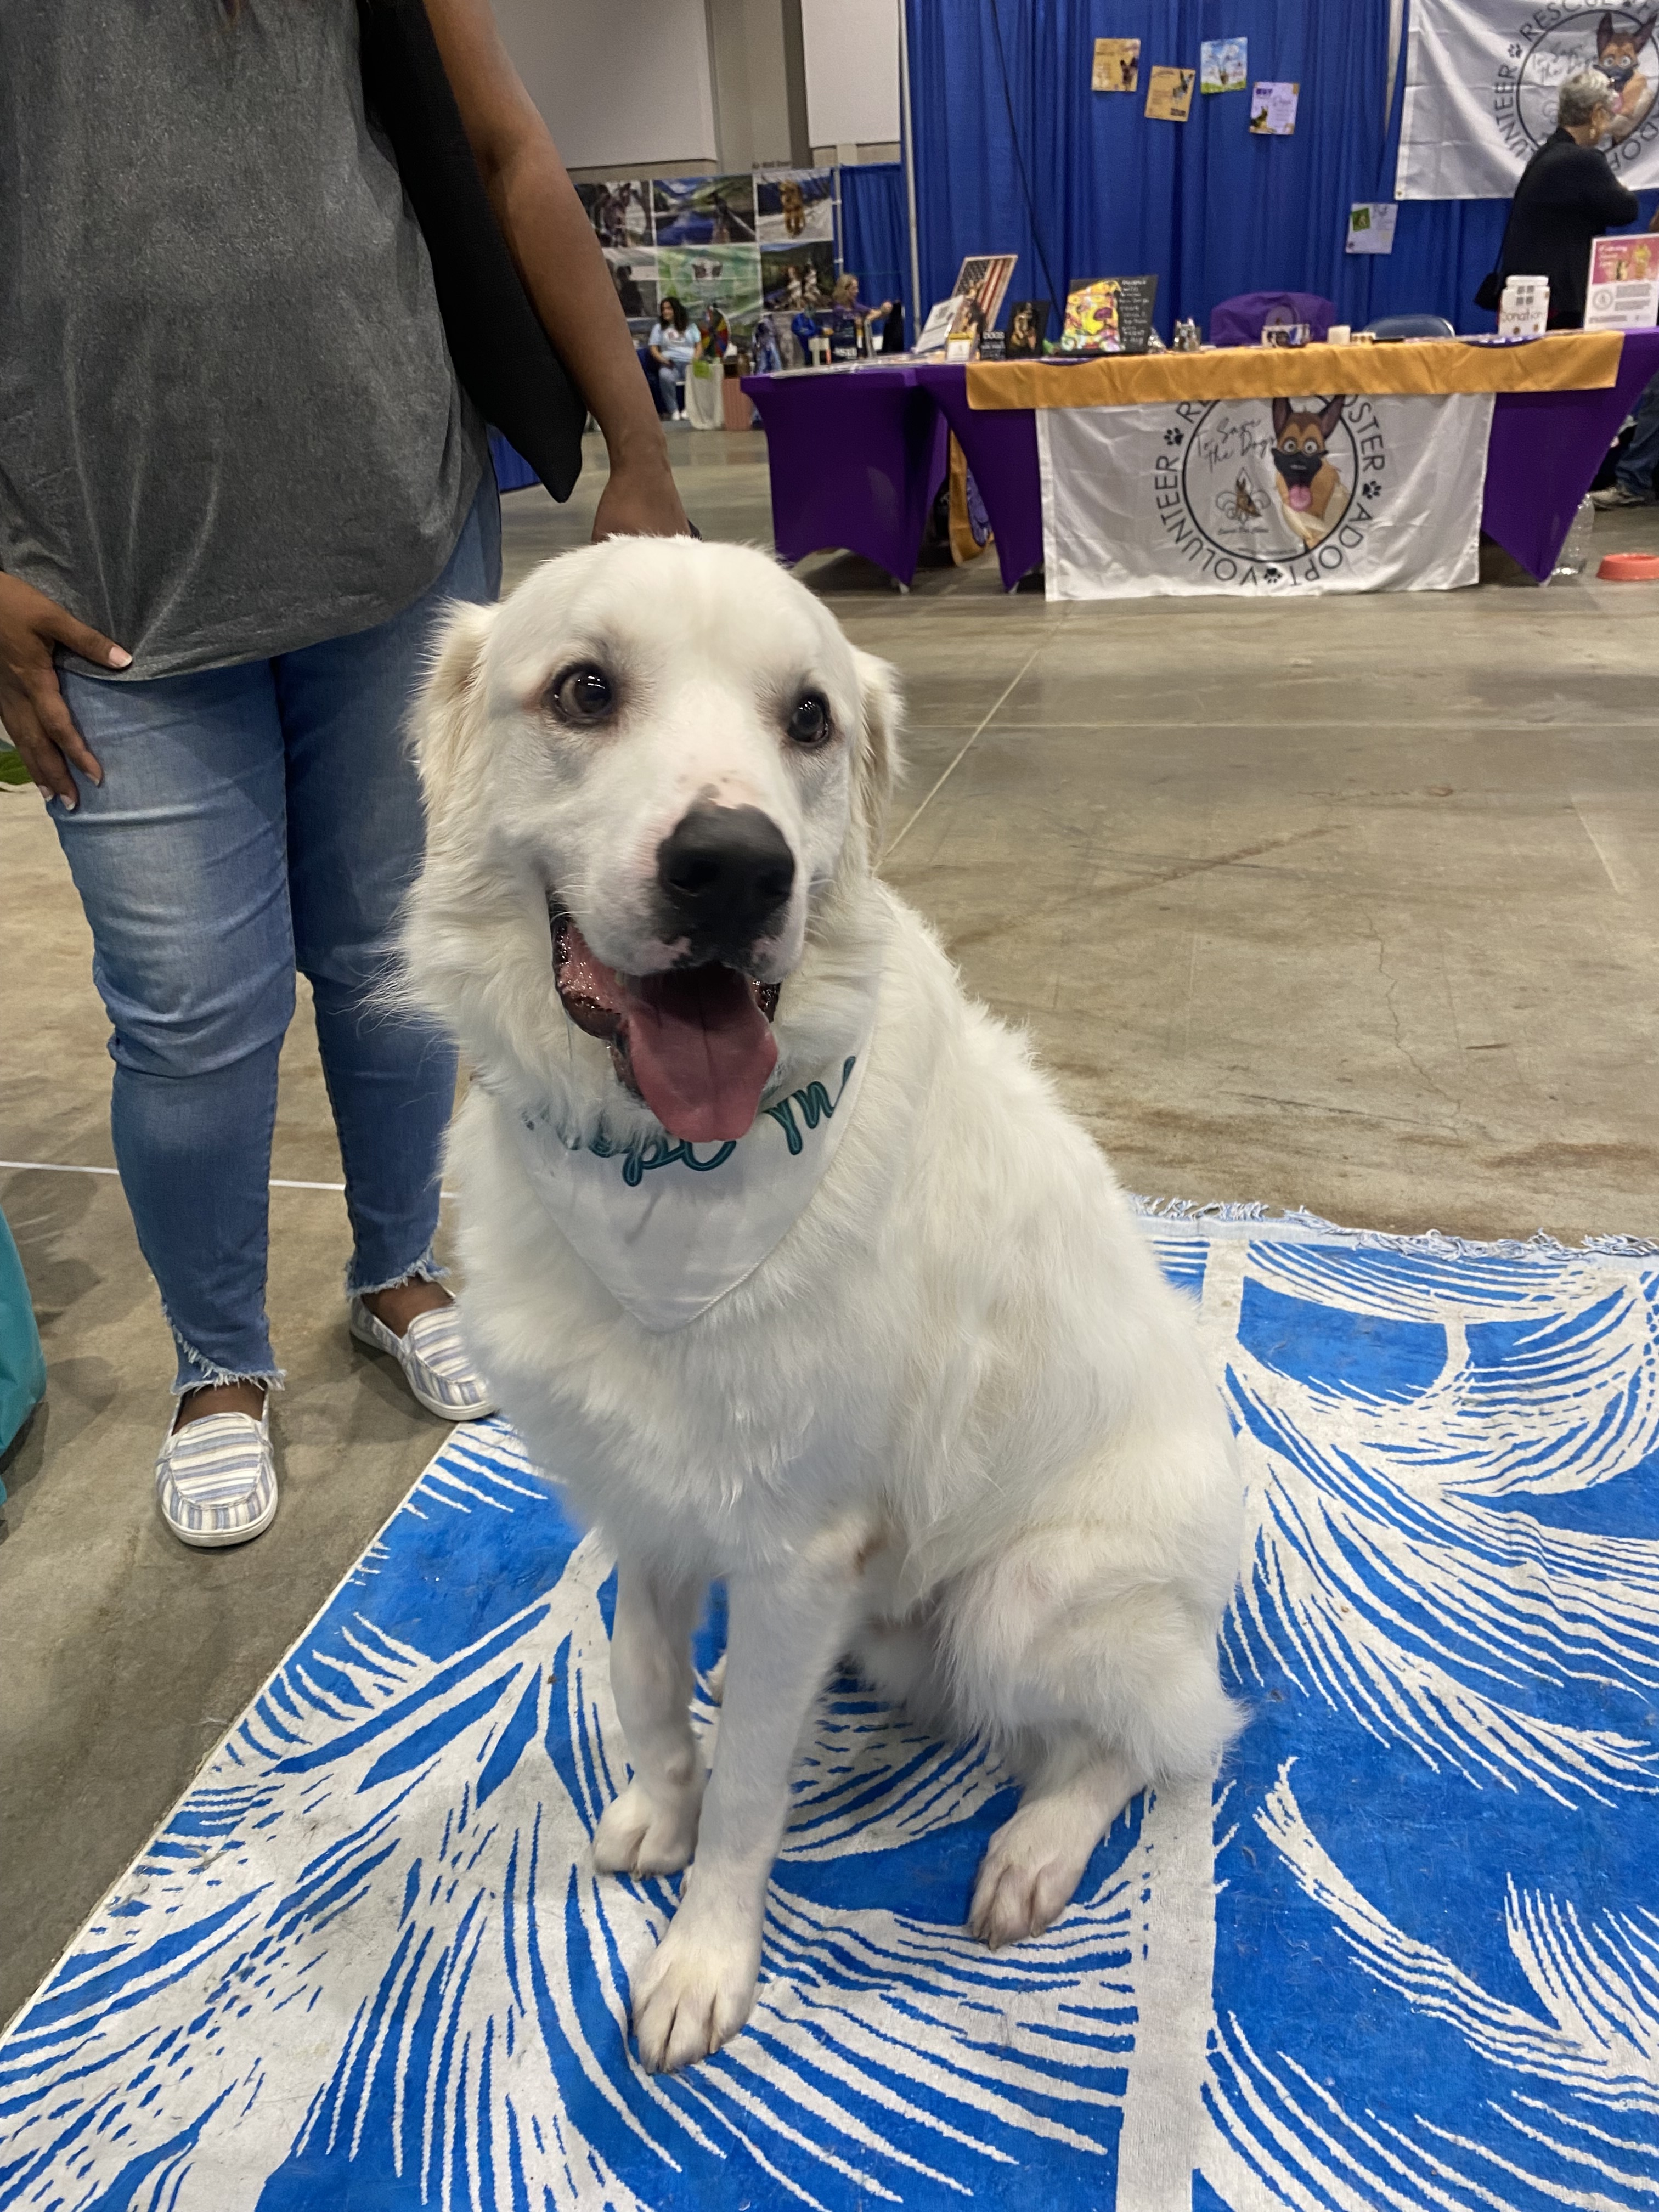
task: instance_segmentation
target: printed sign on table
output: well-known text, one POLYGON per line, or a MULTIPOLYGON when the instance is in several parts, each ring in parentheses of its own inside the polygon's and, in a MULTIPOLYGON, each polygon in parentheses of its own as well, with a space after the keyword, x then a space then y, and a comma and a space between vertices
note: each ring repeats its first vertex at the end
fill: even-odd
POLYGON ((1562 0, 1414 0, 1409 14, 1406 79, 1395 189, 1396 198, 1509 198, 1526 162, 1556 128, 1559 90, 1565 78, 1584 69, 1598 68, 1612 80, 1619 102, 1610 142, 1601 149, 1619 180, 1632 191, 1659 185, 1659 12, 1649 0, 1641 7, 1580 5, 1562 0))
POLYGON ((1240 592, 1255 595, 1455 587, 1478 580, 1478 533, 1492 394, 1433 397, 1379 395, 1202 400, 1157 405, 1037 410, 1048 597, 1058 599, 1240 592))
POLYGON ((1583 328, 1589 329, 1652 328, 1659 319, 1659 239, 1646 235, 1607 237, 1592 241, 1583 328))

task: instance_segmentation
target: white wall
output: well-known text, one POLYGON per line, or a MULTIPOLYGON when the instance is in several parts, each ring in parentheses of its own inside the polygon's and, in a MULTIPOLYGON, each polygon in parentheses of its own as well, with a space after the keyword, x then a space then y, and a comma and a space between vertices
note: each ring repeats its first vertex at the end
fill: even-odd
POLYGON ((507 48, 549 127, 567 167, 626 175, 636 167, 660 172, 672 161, 717 159, 705 0, 494 0, 495 15, 507 48))
POLYGON ((901 131, 898 52, 898 0, 800 0, 811 141, 814 146, 871 144, 898 140, 901 131))

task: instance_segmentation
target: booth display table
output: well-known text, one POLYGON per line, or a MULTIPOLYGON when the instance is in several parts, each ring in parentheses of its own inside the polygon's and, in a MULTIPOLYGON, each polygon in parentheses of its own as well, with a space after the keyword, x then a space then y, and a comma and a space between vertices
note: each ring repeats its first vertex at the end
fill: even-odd
POLYGON ((1395 393, 1433 392, 1422 380, 1435 356, 1461 356, 1468 378, 1495 392, 1481 495, 1480 527, 1539 580, 1547 578, 1579 505, 1621 422, 1659 367, 1659 331, 1562 335, 1510 349, 1437 344, 1150 356, 1056 367, 1045 363, 962 366, 904 361, 744 380, 769 434, 775 544, 787 562, 832 546, 860 552, 907 585, 915 573, 928 511, 945 471, 945 429, 957 434, 992 524, 1002 581, 1009 590, 1044 560, 1042 477, 1034 382, 1053 379, 1093 411, 1108 376, 1118 380, 1122 406, 1139 409, 1167 396, 1139 389, 1141 379, 1182 366, 1215 381, 1211 396, 1246 395, 1265 374, 1279 391, 1328 394, 1390 377, 1395 393))

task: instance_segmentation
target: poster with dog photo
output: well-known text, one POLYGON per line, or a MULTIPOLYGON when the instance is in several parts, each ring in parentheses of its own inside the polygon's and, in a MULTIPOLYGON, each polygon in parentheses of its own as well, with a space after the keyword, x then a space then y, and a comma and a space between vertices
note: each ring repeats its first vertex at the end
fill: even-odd
POLYGON ((1138 89, 1139 39, 1108 37, 1094 40, 1091 88, 1097 92, 1133 93, 1138 89))
POLYGON ((655 243, 659 246, 753 245, 756 241, 755 185, 752 174, 746 173, 705 177, 651 179, 655 243))
POLYGON ((1188 119, 1196 76, 1192 70, 1156 64, 1150 70, 1147 97, 1144 111, 1146 118, 1184 123, 1188 119))
POLYGON ((1300 87, 1296 82, 1258 81, 1251 93, 1249 131, 1254 135, 1294 135, 1300 87))
POLYGON ((836 275, 833 245, 824 241, 807 240, 792 246, 765 247, 759 249, 759 282, 762 301, 767 313, 789 315, 828 308, 831 302, 836 275))
POLYGON ((762 247, 811 240, 834 241, 834 172, 829 167, 805 169, 763 169, 755 172, 757 235, 762 247))

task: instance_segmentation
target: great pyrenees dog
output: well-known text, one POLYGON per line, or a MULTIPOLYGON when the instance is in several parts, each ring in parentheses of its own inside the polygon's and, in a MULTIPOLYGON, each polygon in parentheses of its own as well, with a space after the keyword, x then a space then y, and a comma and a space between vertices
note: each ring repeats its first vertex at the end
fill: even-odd
POLYGON ((735 546, 635 538, 572 553, 541 567, 501 605, 453 612, 416 714, 429 840, 404 945, 414 994, 453 1031, 473 1078, 450 1141, 470 1340, 506 1413, 580 1516, 615 1546, 619 1568, 610 1671, 632 1771, 593 1839, 601 1872, 688 1875, 665 1940, 632 1972, 631 2018, 644 2067, 683 2068, 736 2034, 754 2002, 768 1877, 787 1820, 792 1765, 814 1700, 840 1658, 936 1729, 985 1738, 1023 1789, 978 1869, 968 1925, 993 1947, 1031 1938, 1061 1914, 1114 1817, 1143 1785, 1210 1773, 1237 1720, 1218 1677, 1216 1636, 1236 1574, 1243 1514, 1231 1432, 1187 1304, 1164 1283, 1104 1161, 1012 1033, 970 1001, 928 927, 875 875, 901 712, 892 672, 851 646, 825 608, 765 556, 735 546), (716 1756, 707 1776, 690 1723, 690 1637, 712 1578, 726 1582, 729 1629, 716 1756))

